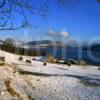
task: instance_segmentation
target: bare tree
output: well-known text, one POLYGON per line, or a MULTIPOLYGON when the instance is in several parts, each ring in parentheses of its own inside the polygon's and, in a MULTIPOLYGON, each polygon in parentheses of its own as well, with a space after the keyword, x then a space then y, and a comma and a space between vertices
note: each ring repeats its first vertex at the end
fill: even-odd
MULTIPOLYGON (((52 4, 52 0, 51 1, 47 0, 43 0, 43 2, 42 7, 40 3, 39 5, 39 2, 36 4, 36 2, 34 2, 35 0, 0 0, 0 30, 16 30, 22 28, 31 26, 37 28, 37 26, 35 25, 31 25, 31 24, 28 18, 27 17, 27 13, 30 14, 32 14, 33 17, 35 15, 44 17, 48 15, 50 5, 49 4, 50 1, 52 4), (16 22, 17 21, 16 17, 17 13, 20 19, 20 17, 22 18, 20 22, 20 25, 17 25, 16 22)), ((79 1, 80 0, 54 0, 54 2, 60 6, 65 8, 67 9, 72 6, 72 4, 79 1)), ((40 0, 37 0, 38 2, 40 0)))

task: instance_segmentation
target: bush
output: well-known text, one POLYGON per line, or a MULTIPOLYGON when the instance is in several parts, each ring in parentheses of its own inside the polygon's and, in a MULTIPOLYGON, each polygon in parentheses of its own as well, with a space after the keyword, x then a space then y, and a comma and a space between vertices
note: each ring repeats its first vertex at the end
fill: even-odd
POLYGON ((78 64, 78 65, 82 66, 86 66, 86 62, 84 60, 80 60, 78 64))
POLYGON ((48 54, 47 62, 50 63, 54 63, 55 62, 55 58, 53 56, 49 55, 48 54))

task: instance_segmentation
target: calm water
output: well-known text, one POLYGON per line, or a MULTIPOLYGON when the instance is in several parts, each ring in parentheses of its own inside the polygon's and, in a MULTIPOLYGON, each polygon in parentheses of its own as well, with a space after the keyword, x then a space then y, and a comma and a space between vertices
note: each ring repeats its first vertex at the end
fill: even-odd
POLYGON ((99 64, 100 66, 100 52, 96 52, 92 51, 93 52, 87 51, 82 51, 81 49, 75 48, 66 48, 64 49, 60 48, 56 48, 48 47, 47 50, 47 52, 51 54, 57 59, 61 59, 65 60, 70 59, 80 60, 81 59, 85 60, 88 64, 99 64))

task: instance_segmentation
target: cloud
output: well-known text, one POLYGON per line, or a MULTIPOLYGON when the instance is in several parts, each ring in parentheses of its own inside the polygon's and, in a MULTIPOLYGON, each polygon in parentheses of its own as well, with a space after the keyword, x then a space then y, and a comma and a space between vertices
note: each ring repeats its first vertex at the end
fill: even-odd
POLYGON ((49 30, 48 33, 48 35, 56 35, 56 32, 52 31, 54 30, 49 30))
POLYGON ((55 36, 68 37, 69 35, 69 33, 65 31, 56 32, 52 30, 49 30, 48 33, 49 36, 55 36))
POLYGON ((69 33, 65 31, 62 31, 58 34, 63 37, 68 37, 69 33))

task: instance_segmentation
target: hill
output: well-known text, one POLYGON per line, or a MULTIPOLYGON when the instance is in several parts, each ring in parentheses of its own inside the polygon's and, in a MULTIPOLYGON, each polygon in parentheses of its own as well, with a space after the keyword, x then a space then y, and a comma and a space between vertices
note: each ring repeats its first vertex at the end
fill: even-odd
POLYGON ((31 41, 23 44, 25 47, 25 45, 28 46, 41 46, 39 47, 51 46, 51 45, 54 46, 58 46, 67 45, 63 43, 60 41, 56 41, 46 40, 42 40, 40 41, 31 41))

